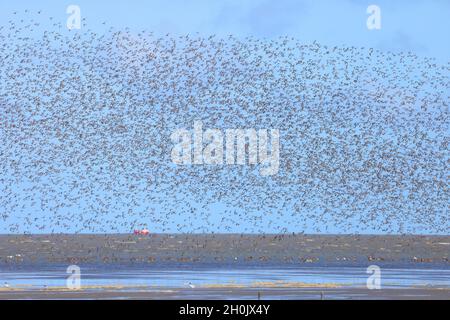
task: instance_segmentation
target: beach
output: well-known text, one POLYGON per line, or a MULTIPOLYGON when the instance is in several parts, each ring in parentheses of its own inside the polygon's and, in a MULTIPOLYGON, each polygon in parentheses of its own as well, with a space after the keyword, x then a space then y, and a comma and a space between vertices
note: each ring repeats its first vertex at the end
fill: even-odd
POLYGON ((172 234, 154 234, 147 236, 118 234, 98 235, 0 235, 0 299, 344 299, 450 299, 450 265, 449 260, 450 236, 306 235, 172 234), (367 269, 371 264, 381 268, 381 288, 377 290, 368 290, 366 283, 369 276, 367 269), (68 276, 67 269, 71 264, 80 267, 81 285, 79 289, 69 289, 66 285, 68 276))

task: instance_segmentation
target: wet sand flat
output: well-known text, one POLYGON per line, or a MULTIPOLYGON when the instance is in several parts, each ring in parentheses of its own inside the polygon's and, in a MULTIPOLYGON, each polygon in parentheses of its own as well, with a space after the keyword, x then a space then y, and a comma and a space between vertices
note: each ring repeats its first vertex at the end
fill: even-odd
POLYGON ((299 235, 208 235, 154 234, 147 236, 116 234, 100 235, 0 235, 0 299, 258 299, 365 299, 450 299, 450 236, 445 236, 299 235), (382 285, 381 290, 369 290, 366 285, 368 275, 367 266, 375 265, 381 267, 382 285), (78 291, 67 288, 67 267, 74 264, 81 269, 81 286, 78 291))
POLYGON ((281 299, 290 300, 325 300, 329 299, 348 300, 356 300, 360 299, 369 300, 389 300, 393 299, 398 300, 450 300, 450 290, 426 288, 396 289, 370 290, 363 288, 303 288, 299 289, 293 288, 203 288, 190 289, 182 288, 175 289, 165 288, 154 288, 150 290, 142 289, 132 290, 96 290, 60 291, 44 290, 0 291, 0 299, 38 299, 42 300, 53 299, 146 299, 150 300, 159 299, 189 299, 193 300, 206 299, 223 299, 246 300, 263 300, 268 299, 277 300, 281 299))

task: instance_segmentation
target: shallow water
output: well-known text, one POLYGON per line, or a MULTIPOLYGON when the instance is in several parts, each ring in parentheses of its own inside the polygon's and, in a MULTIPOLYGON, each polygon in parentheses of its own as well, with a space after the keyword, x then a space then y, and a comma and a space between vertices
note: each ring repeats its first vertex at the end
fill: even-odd
MULTIPOLYGON (((170 268, 160 268, 126 267, 110 269, 104 266, 81 266, 81 286, 151 286, 171 288, 189 288, 189 284, 196 286, 233 284, 245 286, 256 286, 255 282, 298 282, 310 284, 336 284, 347 287, 365 287, 367 279, 370 275, 365 268, 355 267, 333 267, 291 268, 284 266, 280 268, 272 267, 268 268, 246 267, 222 268, 218 267, 212 268, 194 268, 190 269, 170 268)), ((385 288, 409 288, 421 286, 439 287, 450 289, 450 269, 417 269, 381 268, 381 286, 385 288)), ((47 286, 66 286, 66 279, 70 276, 66 272, 67 266, 54 266, 50 267, 39 267, 35 269, 15 270, 0 270, 0 286, 8 283, 11 287, 24 286, 38 289, 47 286)))

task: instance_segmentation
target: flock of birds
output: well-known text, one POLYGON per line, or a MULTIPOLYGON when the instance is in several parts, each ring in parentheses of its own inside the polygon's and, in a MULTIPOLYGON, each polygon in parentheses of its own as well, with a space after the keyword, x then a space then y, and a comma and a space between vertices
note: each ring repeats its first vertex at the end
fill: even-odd
POLYGON ((187 35, 156 35, 151 32, 109 29, 101 34, 89 29, 85 21, 82 30, 65 30, 59 23, 45 22, 42 14, 28 13, 22 19, 14 18, 0 28, 0 233, 45 232, 124 232, 145 225, 158 232, 268 232, 281 233, 310 231, 351 233, 357 231, 449 233, 449 138, 450 64, 439 64, 432 58, 421 57, 409 52, 396 53, 349 46, 328 46, 316 42, 305 43, 290 37, 268 39, 187 35), (280 130, 280 170, 276 176, 259 176, 257 166, 174 165, 171 160, 171 133, 178 128, 191 128, 195 120, 202 120, 204 128, 272 128, 280 130))

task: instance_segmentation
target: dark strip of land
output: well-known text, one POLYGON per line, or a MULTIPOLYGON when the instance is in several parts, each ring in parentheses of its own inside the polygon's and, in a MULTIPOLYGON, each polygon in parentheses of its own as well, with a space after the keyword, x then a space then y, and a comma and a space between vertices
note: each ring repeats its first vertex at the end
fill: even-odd
POLYGON ((93 235, 55 234, 51 235, 0 235, 0 266, 15 266, 19 265, 96 263, 117 264, 184 264, 257 265, 322 265, 327 266, 338 265, 366 265, 370 263, 379 265, 426 266, 441 266, 446 268, 450 267, 450 236, 380 235, 252 235, 226 234, 153 234, 149 236, 143 236, 119 234, 93 235))

